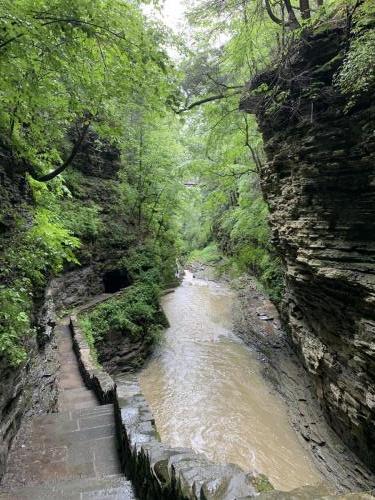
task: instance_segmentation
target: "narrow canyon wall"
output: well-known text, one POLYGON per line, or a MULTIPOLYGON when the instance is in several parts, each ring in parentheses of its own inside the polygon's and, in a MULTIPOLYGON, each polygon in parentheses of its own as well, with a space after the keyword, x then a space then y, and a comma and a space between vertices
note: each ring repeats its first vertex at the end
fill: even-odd
MULTIPOLYGON (((70 170, 72 174, 69 187, 72 195, 61 200, 61 211, 79 209, 83 206, 91 207, 94 202, 99 210, 97 235, 74 234, 81 238, 82 246, 76 253, 81 265, 78 269, 66 268, 64 274, 48 283, 51 277, 46 269, 44 280, 34 287, 31 308, 27 313, 30 317, 32 329, 22 341, 28 358, 17 366, 11 364, 0 348, 0 482, 5 471, 8 452, 24 418, 33 414, 54 411, 57 403, 56 380, 59 362, 57 358, 53 335, 55 305, 60 312, 86 301, 89 297, 106 291, 105 276, 114 269, 131 242, 127 225, 112 208, 118 206, 118 173, 120 162, 120 152, 105 142, 100 143, 96 134, 90 131, 70 170), (117 235, 121 230, 127 239, 122 242, 117 235)), ((33 228, 36 203, 26 178, 27 164, 13 155, 10 149, 3 144, 0 136, 0 287, 4 289, 10 288, 15 280, 23 278, 23 266, 18 263, 9 271, 9 263, 5 256, 9 249, 14 249, 16 256, 22 249, 22 234, 33 228)), ((0 299, 0 329, 5 330, 3 323, 5 311, 0 299)), ((1 336, 1 342, 6 342, 1 336)))
MULTIPOLYGON (((41 413, 55 409, 57 397, 55 381, 58 362, 50 334, 54 319, 54 312, 48 299, 41 294, 35 300, 35 306, 31 313, 33 326, 38 326, 38 343, 36 335, 23 339, 23 344, 28 354, 28 359, 17 366, 12 365, 0 348, 0 481, 5 471, 8 452, 10 446, 20 426, 22 418, 29 413, 41 413), (38 312, 43 316, 42 321, 38 321, 38 312)), ((7 264, 4 260, 4 253, 8 248, 16 245, 17 221, 22 217, 25 221, 25 226, 29 228, 32 223, 32 199, 30 190, 22 173, 22 163, 14 161, 9 151, 4 145, 0 144, 0 287, 5 288, 10 285, 7 269, 7 264)), ((0 328, 3 328, 4 318, 7 312, 4 305, 0 299, 0 328)), ((17 278, 17 268, 12 273, 12 278, 17 278)), ((2 337, 1 342, 5 342, 2 337)))
POLYGON ((256 115, 264 139, 267 162, 261 170, 262 189, 270 209, 270 220, 275 245, 284 262, 286 278, 286 291, 281 306, 283 319, 291 338, 314 382, 316 390, 328 420, 334 429, 353 450, 374 470, 375 466, 375 105, 373 88, 348 109, 346 99, 334 84, 334 77, 342 64, 349 44, 347 27, 338 25, 311 35, 305 34, 305 39, 295 44, 281 65, 254 77, 241 104, 242 110, 256 115))

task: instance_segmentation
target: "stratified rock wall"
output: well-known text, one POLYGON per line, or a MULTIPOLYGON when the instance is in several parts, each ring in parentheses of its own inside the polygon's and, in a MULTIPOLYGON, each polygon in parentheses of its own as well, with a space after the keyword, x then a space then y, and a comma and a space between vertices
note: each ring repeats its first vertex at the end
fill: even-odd
POLYGON ((284 261, 286 273, 286 292, 281 307, 284 320, 293 341, 314 381, 317 393, 330 424, 344 440, 371 468, 375 470, 375 99, 371 90, 349 109, 346 101, 334 84, 334 76, 342 63, 348 43, 346 27, 337 26, 306 37, 291 52, 287 61, 277 68, 259 75, 250 83, 249 92, 240 106, 243 110, 256 114, 264 139, 268 162, 261 171, 262 188, 271 212, 270 220, 275 244, 284 261))
MULTIPOLYGON (((38 337, 31 335, 23 340, 23 344, 28 354, 28 360, 17 366, 13 366, 0 351, 0 481, 5 471, 8 452, 13 439, 18 431, 22 418, 29 413, 41 413, 54 410, 57 399, 57 393, 55 382, 58 362, 54 348, 54 344, 50 337, 54 322, 53 311, 47 297, 40 296, 33 312, 32 323, 38 326, 38 337)), ((18 219, 22 217, 25 221, 25 227, 32 225, 32 217, 31 206, 32 202, 30 190, 22 173, 22 166, 19 162, 15 162, 10 153, 4 145, 0 144, 0 287, 5 287, 9 285, 9 279, 4 271, 4 264, 3 255, 9 246, 16 245, 14 237, 18 219)), ((0 307, 1 312, 5 313, 1 302, 0 307)), ((16 277, 16 270, 11 277, 16 277)))

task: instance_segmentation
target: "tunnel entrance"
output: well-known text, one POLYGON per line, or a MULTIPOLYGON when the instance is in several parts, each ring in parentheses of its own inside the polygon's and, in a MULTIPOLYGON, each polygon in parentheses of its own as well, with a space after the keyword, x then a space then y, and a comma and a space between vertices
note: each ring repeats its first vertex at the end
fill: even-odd
POLYGON ((118 291, 131 285, 132 283, 129 274, 126 270, 122 269, 114 269, 109 271, 108 271, 103 275, 103 279, 104 289, 105 293, 114 293, 118 291))

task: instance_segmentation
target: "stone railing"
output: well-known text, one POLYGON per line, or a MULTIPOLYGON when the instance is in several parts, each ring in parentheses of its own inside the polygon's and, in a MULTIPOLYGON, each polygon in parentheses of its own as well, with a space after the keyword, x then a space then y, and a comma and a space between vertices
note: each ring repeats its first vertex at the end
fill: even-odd
POLYGON ((198 454, 191 449, 173 448, 161 443, 155 425, 154 419, 147 403, 140 390, 136 375, 130 374, 117 386, 111 377, 93 361, 88 344, 77 323, 77 319, 73 316, 70 321, 73 343, 82 375, 88 387, 94 390, 101 403, 114 403, 116 425, 120 447, 122 466, 126 474, 132 481, 140 498, 144 499, 203 500, 229 500, 251 498, 258 494, 257 485, 267 482, 264 477, 246 473, 239 467, 233 464, 215 464, 202 454, 198 454))
POLYGON ((97 365, 92 358, 89 346, 85 338, 78 325, 76 316, 72 316, 70 319, 70 327, 72 335, 74 351, 77 357, 78 363, 82 378, 87 386, 94 391, 99 400, 102 404, 114 403, 116 396, 116 385, 113 379, 101 367, 97 365))

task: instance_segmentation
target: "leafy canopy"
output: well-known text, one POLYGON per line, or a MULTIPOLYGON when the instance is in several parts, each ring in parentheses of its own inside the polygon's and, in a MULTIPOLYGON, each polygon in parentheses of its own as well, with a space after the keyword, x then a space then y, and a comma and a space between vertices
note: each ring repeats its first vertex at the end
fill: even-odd
POLYGON ((45 173, 62 163, 68 147, 66 143, 67 135, 77 135, 77 131, 89 123, 97 129, 103 137, 120 141, 123 129, 123 117, 130 102, 141 101, 143 106, 157 111, 162 109, 169 92, 172 77, 168 75, 168 59, 163 49, 164 37, 163 32, 148 24, 136 3, 107 0, 0 0, 0 9, 3 14, 0 18, 0 94, 2 105, 0 112, 0 133, 17 155, 25 159, 38 174, 45 173))

